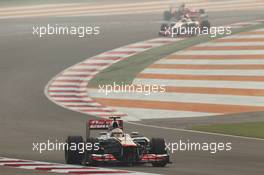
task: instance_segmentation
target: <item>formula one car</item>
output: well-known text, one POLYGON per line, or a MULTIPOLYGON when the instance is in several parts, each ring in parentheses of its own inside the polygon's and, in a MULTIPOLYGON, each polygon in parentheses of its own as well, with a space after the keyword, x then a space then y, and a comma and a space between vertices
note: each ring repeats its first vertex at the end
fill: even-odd
POLYGON ((66 163, 71 164, 75 164, 90 165, 95 166, 101 164, 108 163, 119 164, 134 165, 138 164, 151 163, 155 167, 164 167, 168 163, 170 163, 169 156, 165 148, 165 140, 162 138, 156 138, 148 139, 147 137, 141 136, 136 132, 132 132, 131 134, 127 134, 123 132, 123 121, 118 118, 120 117, 113 117, 109 119, 93 120, 89 120, 86 124, 86 140, 85 142, 81 136, 68 136, 66 143, 68 145, 86 145, 85 152, 78 148, 78 146, 73 149, 65 148, 65 159, 66 163), (107 130, 107 132, 101 132, 99 137, 90 137, 90 130, 107 130))
POLYGON ((187 8, 186 9, 184 4, 177 10, 173 10, 171 7, 170 11, 165 11, 164 14, 164 19, 166 20, 170 20, 166 23, 162 23, 159 34, 161 36, 171 36, 171 37, 184 35, 187 36, 192 36, 197 35, 201 33, 205 30, 209 31, 210 27, 210 23, 208 19, 208 15, 206 14, 204 9, 200 9, 199 11, 193 11, 187 8))

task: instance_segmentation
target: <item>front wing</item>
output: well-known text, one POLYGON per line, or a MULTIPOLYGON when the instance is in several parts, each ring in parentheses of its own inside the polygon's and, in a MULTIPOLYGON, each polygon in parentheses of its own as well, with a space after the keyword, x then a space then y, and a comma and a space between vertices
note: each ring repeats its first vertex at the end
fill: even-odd
MULTIPOLYGON (((169 163, 169 155, 167 154, 144 154, 140 159, 132 163, 144 163, 161 162, 165 162, 169 163)), ((91 157, 92 161, 106 163, 122 163, 122 162, 122 161, 117 160, 112 154, 92 154, 91 157)), ((123 162, 124 164, 125 163, 127 162, 123 162)))

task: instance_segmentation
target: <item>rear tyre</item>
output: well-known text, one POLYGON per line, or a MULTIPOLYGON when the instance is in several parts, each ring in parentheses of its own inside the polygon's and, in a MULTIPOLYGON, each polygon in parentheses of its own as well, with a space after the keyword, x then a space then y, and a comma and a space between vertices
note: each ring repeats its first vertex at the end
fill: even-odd
POLYGON ((83 144, 83 138, 80 136, 68 136, 68 139, 67 137, 66 142, 68 146, 68 149, 66 146, 64 150, 65 150, 65 162, 68 164, 81 164, 82 160, 83 154, 79 152, 82 152, 82 150, 79 150, 78 147, 79 144, 83 144), (71 145, 76 145, 73 147, 77 149, 70 149, 71 145))
MULTIPOLYGON (((166 141, 162 138, 152 138, 151 141, 151 153, 154 154, 167 154, 165 142, 166 141)), ((168 161, 166 160, 162 161, 152 162, 152 165, 155 167, 162 167, 166 166, 166 165, 168 161)))

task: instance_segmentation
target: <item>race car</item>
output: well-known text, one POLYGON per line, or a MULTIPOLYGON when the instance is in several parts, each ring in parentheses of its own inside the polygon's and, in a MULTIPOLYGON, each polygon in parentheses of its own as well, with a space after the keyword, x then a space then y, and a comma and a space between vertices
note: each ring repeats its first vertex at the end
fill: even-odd
POLYGON ((183 18, 177 21, 174 21, 167 24, 162 24, 161 27, 159 34, 161 36, 168 36, 172 37, 183 36, 194 36, 199 34, 200 32, 200 25, 198 21, 192 21, 191 19, 187 18, 183 18))
POLYGON ((168 36, 175 37, 184 35, 185 36, 191 36, 198 35, 206 30, 209 30, 211 25, 208 19, 208 15, 206 14, 204 9, 200 9, 199 11, 193 11, 187 8, 186 9, 184 4, 177 10, 173 10, 171 7, 170 11, 165 11, 164 14, 164 19, 169 21, 167 23, 163 23, 161 26, 159 34, 161 36, 168 36))
MULTIPOLYGON (((80 149, 73 149, 65 148, 65 159, 66 163, 71 164, 78 164, 95 166, 97 165, 109 163, 116 164, 134 165, 138 164, 151 163, 155 167, 163 167, 170 162, 169 156, 166 150, 165 141, 163 138, 154 138, 150 139, 146 137, 138 135, 138 132, 133 132, 129 134, 123 132, 123 121, 118 117, 112 117, 108 119, 93 120, 89 120, 86 124, 86 141, 80 136, 68 136, 66 140, 66 145, 85 145, 89 147, 84 152, 80 149), (91 130, 107 130, 99 133, 101 134, 97 137, 91 137, 91 130)), ((76 146, 75 148, 81 148, 76 146)))

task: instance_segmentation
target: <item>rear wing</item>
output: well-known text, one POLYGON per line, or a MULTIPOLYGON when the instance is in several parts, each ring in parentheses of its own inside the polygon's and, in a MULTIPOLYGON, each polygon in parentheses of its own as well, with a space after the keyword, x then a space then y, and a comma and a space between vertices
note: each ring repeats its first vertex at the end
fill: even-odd
POLYGON ((123 120, 118 120, 115 118, 111 119, 106 119, 92 120, 88 120, 86 124, 86 138, 90 137, 90 131, 93 130, 108 130, 112 126, 114 122, 116 122, 119 128, 122 129, 123 129, 123 120))

